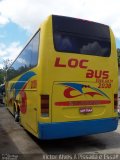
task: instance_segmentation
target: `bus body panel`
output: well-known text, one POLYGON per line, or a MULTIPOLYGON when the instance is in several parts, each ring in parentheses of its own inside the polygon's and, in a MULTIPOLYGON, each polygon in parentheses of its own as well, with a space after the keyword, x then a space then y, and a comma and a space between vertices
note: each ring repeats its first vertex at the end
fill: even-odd
POLYGON ((108 118, 104 119, 88 120, 83 121, 67 122, 48 123, 39 123, 39 138, 44 140, 53 139, 67 138, 72 137, 83 136, 88 135, 101 133, 108 132, 112 131, 116 129, 118 124, 118 119, 114 118, 108 118))
MULTIPOLYGON (((52 34, 48 36, 49 42, 48 40, 49 51, 46 47, 43 60, 44 60, 46 66, 46 70, 49 70, 50 75, 46 73, 43 77, 44 85, 44 90, 49 91, 50 99, 51 103, 52 117, 52 122, 75 121, 81 120, 96 119, 103 118, 116 117, 117 113, 114 110, 114 94, 117 94, 118 82, 118 78, 113 78, 117 76, 118 71, 117 62, 117 57, 114 37, 112 32, 110 28, 111 44, 111 53, 110 57, 102 57, 85 55, 79 54, 63 53, 55 51, 53 41, 53 31, 51 26, 51 30, 49 34, 52 34), (68 104, 68 106, 62 106, 62 103, 59 106, 57 102, 67 102, 70 103, 74 101, 84 100, 86 99, 91 100, 102 100, 101 104, 94 105, 94 103, 99 103, 93 101, 91 105, 86 105, 86 101, 80 105, 72 105, 68 104), (88 107, 88 109, 92 107, 94 111, 90 113, 84 114, 80 114, 80 107, 88 107), (78 85, 78 87, 84 86, 82 96, 79 89, 71 86, 73 84, 73 85, 78 85), (51 55, 46 62, 46 58, 45 53, 51 55), (65 95, 65 89, 66 91, 68 95, 65 95), (89 86, 89 89, 84 87, 89 86), (49 79, 49 82, 45 81, 49 79)), ((50 26, 49 29, 50 31, 50 26)), ((78 102, 73 102, 76 103, 78 102)))
POLYGON ((9 95, 7 98, 7 106, 9 110, 10 110, 13 115, 14 113, 14 107, 17 109, 18 106, 20 109, 20 122, 22 126, 23 126, 33 134, 36 136, 38 133, 38 127, 37 120, 39 108, 38 104, 39 104, 38 96, 37 83, 37 79, 38 79, 36 74, 36 70, 31 70, 33 71, 29 71, 21 75, 9 82, 8 81, 9 89, 8 91, 7 89, 7 94, 9 95))
MULTIPOLYGON (((113 101, 113 95, 109 95, 111 96, 109 98, 106 93, 97 88, 98 84, 99 83, 89 82, 91 83, 85 82, 70 82, 66 81, 68 82, 56 82, 53 87, 52 112, 52 118, 53 122, 75 121, 82 120, 97 119, 111 117, 113 112, 113 107, 114 105, 112 101, 113 101)), ((107 93, 109 93, 109 89, 108 91, 107 93)))

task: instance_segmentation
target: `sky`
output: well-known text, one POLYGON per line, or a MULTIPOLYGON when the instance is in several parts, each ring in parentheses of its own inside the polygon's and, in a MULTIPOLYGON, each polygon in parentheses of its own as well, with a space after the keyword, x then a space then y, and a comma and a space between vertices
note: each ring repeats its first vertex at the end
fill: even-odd
POLYGON ((120 0, 99 0, 101 1, 95 0, 0 0, 0 68, 4 67, 3 66, 3 61, 9 58, 9 59, 13 61, 18 55, 30 38, 35 32, 40 25, 47 17, 48 16, 52 14, 59 15, 67 16, 84 19, 101 23, 109 25, 112 29, 114 33, 116 40, 116 44, 117 48, 120 48, 120 0))

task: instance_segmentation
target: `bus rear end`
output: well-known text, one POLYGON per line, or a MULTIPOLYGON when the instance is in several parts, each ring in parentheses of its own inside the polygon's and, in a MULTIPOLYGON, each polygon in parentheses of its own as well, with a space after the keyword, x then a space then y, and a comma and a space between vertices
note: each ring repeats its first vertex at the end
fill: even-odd
MULTIPOLYGON (((43 123, 39 123, 39 130, 41 139, 49 139, 64 138, 80 136, 107 132, 112 131, 116 129, 118 124, 117 106, 118 84, 118 70, 116 49, 114 36, 109 26, 89 21, 78 19, 59 16, 51 16, 48 21, 49 28, 46 33, 48 36, 46 42, 47 47, 44 51, 44 55, 42 58, 44 71, 41 71, 41 75, 43 79, 41 83, 42 91, 43 95, 43 102, 48 102, 45 106, 48 106, 47 110, 50 114, 47 114, 49 121, 42 120, 43 123)), ((47 118, 41 115, 42 119, 47 118)), ((44 108, 43 111, 47 111, 44 108)))

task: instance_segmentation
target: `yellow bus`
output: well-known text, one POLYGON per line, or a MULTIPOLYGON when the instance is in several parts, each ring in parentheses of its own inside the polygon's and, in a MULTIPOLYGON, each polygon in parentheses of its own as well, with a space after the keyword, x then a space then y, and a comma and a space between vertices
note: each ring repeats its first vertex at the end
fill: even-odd
POLYGON ((118 72, 117 55, 114 35, 109 26, 98 23, 75 18, 54 15, 50 15, 42 24, 39 29, 27 44, 16 59, 12 64, 7 71, 6 90, 7 107, 14 116, 16 121, 19 121, 22 126, 31 133, 40 139, 55 139, 73 137, 94 134, 107 132, 115 130, 118 124, 117 102, 118 90, 118 72))

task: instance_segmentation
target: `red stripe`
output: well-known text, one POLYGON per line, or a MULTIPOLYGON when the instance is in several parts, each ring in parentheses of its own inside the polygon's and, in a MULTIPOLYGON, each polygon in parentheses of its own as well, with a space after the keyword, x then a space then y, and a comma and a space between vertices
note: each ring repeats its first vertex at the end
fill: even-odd
POLYGON ((75 106, 88 105, 95 105, 104 104, 108 104, 112 102, 109 100, 88 100, 86 101, 73 101, 59 102, 55 102, 55 106, 75 106))

